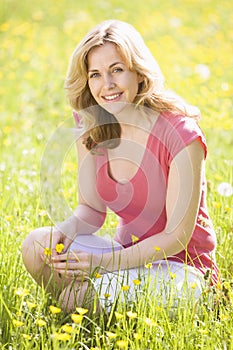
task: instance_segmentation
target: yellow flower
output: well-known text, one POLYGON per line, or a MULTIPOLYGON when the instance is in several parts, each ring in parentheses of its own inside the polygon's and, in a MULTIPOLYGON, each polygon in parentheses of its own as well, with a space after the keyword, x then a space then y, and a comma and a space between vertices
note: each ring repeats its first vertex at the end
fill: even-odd
POLYGON ((51 313, 53 314, 57 314, 61 312, 61 308, 56 307, 52 305, 51 304, 49 308, 51 313))
POLYGON ((126 313, 129 318, 133 318, 132 319, 137 317, 137 313, 135 312, 129 311, 126 313))
POLYGON ((156 246, 154 246, 155 251, 160 251, 162 249, 160 247, 156 246))
POLYGON ((71 317, 74 323, 79 324, 81 323, 83 319, 83 315, 71 314, 71 317))
POLYGON ((46 210, 41 209, 40 211, 39 209, 38 215, 43 217, 47 215, 47 214, 46 210))
POLYGON ((111 295, 112 294, 106 293, 104 295, 105 298, 109 298, 111 295))
POLYGON ((72 326, 68 325, 70 324, 66 324, 61 327, 62 331, 64 331, 66 333, 72 333, 74 331, 72 326))
POLYGON ((83 315, 87 313, 88 311, 89 310, 81 307, 76 307, 76 311, 81 315, 83 315))
POLYGON ((109 331, 106 331, 106 336, 107 334, 108 338, 113 339, 117 337, 117 334, 109 331))
POLYGON ((145 268, 150 269, 152 268, 153 264, 151 263, 147 263, 146 265, 145 263, 145 268))
POLYGON ((190 283, 192 284, 190 285, 192 289, 195 289, 197 287, 197 283, 195 281, 194 283, 190 283))
POLYGON ((145 320, 144 320, 146 324, 146 325, 151 326, 157 326, 157 322, 156 322, 153 320, 149 318, 145 318, 145 320))
POLYGON ((123 314, 116 312, 115 311, 115 315, 116 319, 122 319, 124 317, 123 314))
POLYGON ((50 248, 46 247, 44 250, 44 255, 49 256, 53 255, 52 254, 52 250, 50 248))
POLYGON ((221 207, 221 203, 219 202, 213 201, 213 204, 212 202, 213 207, 217 209, 221 207))
POLYGON ((142 335, 139 333, 134 333, 133 335, 136 340, 138 340, 142 339, 142 335))
POLYGON ((91 347, 90 350, 102 350, 98 347, 91 347))
POLYGON ((37 305, 36 304, 29 301, 26 301, 26 303, 29 309, 35 308, 37 305))
POLYGON ((129 285, 125 285, 120 288, 124 291, 128 291, 130 288, 130 286, 129 285))
POLYGON ((64 244, 62 243, 60 243, 56 245, 56 252, 60 254, 63 250, 64 248, 64 244))
POLYGON ((31 340, 32 338, 33 337, 27 334, 22 334, 23 338, 27 340, 31 340))
POLYGON ((102 277, 102 275, 98 273, 96 273, 95 275, 95 279, 96 277, 97 279, 102 277))
POLYGON ((20 297, 24 297, 28 295, 29 295, 29 291, 25 289, 21 288, 17 289, 16 289, 14 293, 16 295, 20 297))
POLYGON ((25 324, 21 321, 17 320, 13 320, 13 325, 17 327, 20 327, 24 325, 25 324))
POLYGON ((220 320, 223 321, 225 321, 229 319, 229 315, 225 314, 221 314, 220 316, 220 320))
POLYGON ((133 280, 134 285, 140 285, 141 281, 137 279, 133 280))
POLYGON ((46 322, 45 321, 41 319, 37 319, 36 322, 36 324, 40 327, 42 327, 46 325, 46 322))
POLYGON ((139 242, 139 238, 136 236, 132 234, 131 237, 132 243, 136 243, 138 240, 139 242))
POLYGON ((170 277, 171 279, 175 279, 176 278, 176 274, 171 272, 170 273, 170 277))
POLYGON ((122 349, 126 349, 128 346, 128 345, 127 341, 122 340, 118 340, 116 343, 117 346, 122 349))
POLYGON ((64 341, 68 341, 71 337, 71 335, 67 333, 59 333, 55 332, 54 334, 53 332, 53 337, 58 340, 64 341))

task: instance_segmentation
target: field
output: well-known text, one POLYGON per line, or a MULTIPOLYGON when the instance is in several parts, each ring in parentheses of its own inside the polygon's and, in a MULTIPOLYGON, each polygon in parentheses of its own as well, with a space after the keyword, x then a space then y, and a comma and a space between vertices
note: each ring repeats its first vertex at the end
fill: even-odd
MULTIPOLYGON (((233 267, 232 256, 233 234, 233 114, 233 71, 232 67, 233 47, 233 4, 228 0, 175 0, 154 1, 92 0, 44 0, 32 1, 0 0, 0 80, 0 141, 1 145, 0 170, 1 245, 0 250, 0 349, 93 349, 136 349, 140 350, 171 349, 205 349, 212 350, 233 349, 233 267), (44 201, 44 189, 41 185, 40 176, 44 152, 51 137, 61 124, 73 116, 65 96, 64 81, 70 55, 76 45, 86 32, 99 22, 110 17, 130 22, 139 30, 156 58, 165 76, 166 86, 200 108, 202 115, 200 124, 206 136, 209 150, 207 159, 208 197, 209 211, 217 233, 218 245, 216 255, 222 279, 215 289, 206 289, 201 303, 179 306, 174 314, 154 301, 145 298, 145 290, 133 305, 124 305, 106 320, 103 316, 89 319, 81 308, 76 318, 61 313, 55 301, 33 282, 23 266, 21 255, 21 246, 25 237, 33 228, 52 224, 46 213, 48 203, 44 201)), ((60 188, 61 197, 70 210, 77 205, 76 185, 77 165, 74 146, 64 156, 60 188)), ((114 229, 116 219, 110 214, 103 229, 114 229)))

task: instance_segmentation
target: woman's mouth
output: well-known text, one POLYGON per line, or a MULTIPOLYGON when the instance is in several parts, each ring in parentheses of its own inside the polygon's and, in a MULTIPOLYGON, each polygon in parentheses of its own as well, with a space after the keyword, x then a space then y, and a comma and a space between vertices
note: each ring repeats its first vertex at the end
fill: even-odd
POLYGON ((101 97, 106 101, 112 101, 110 102, 114 101, 117 101, 120 97, 122 94, 123 93, 115 93, 115 94, 103 96, 101 97))

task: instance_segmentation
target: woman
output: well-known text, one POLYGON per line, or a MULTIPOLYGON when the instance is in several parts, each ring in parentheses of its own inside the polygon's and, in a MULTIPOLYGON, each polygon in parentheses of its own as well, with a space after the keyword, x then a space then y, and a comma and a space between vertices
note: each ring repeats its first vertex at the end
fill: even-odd
POLYGON ((207 211, 205 198, 206 194, 204 164, 207 150, 205 139, 196 121, 198 113, 176 96, 164 90, 162 74, 156 62, 137 31, 129 24, 116 20, 109 20, 99 24, 83 38, 72 55, 65 86, 78 127, 84 127, 83 136, 77 140, 79 162, 79 203, 72 216, 52 229, 46 228, 35 229, 26 239, 23 245, 23 259, 26 267, 36 281, 50 290, 54 288, 59 294, 59 300, 64 309, 72 310, 75 306, 84 304, 85 296, 89 290, 92 294, 98 293, 101 304, 107 291, 109 300, 113 302, 120 292, 120 286, 129 285, 129 296, 133 297, 133 281, 145 282, 148 274, 154 283, 151 289, 155 294, 161 292, 165 303, 171 282, 176 287, 177 297, 181 297, 186 284, 188 292, 193 289, 196 298, 200 295, 205 275, 207 271, 213 283, 217 282, 218 272, 215 260, 216 237, 207 211), (95 237, 91 235, 100 229, 105 221, 107 208, 113 210, 119 218, 119 222, 110 251, 106 253, 80 249, 80 236, 94 247, 95 237), (45 247, 52 247, 52 259, 46 259, 45 247), (62 253, 56 253, 56 247, 61 242, 64 246, 62 253), (99 273, 100 278, 94 278, 95 271, 99 273))

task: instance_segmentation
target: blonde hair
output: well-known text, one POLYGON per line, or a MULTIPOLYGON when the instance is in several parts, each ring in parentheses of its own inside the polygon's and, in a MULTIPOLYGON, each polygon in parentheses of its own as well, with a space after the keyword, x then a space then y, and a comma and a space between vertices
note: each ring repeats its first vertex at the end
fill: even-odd
MULTIPOLYGON (((99 24, 90 31, 82 40, 78 45, 72 54, 65 83, 65 87, 70 104, 75 111, 81 111, 97 104, 90 91, 88 84, 88 73, 87 58, 89 51, 95 47, 103 45, 107 42, 115 43, 121 55, 128 64, 129 69, 138 73, 143 79, 139 86, 137 95, 134 101, 135 105, 148 107, 158 112, 171 111, 169 112, 181 113, 190 117, 199 117, 199 110, 187 104, 178 96, 173 93, 164 90, 164 79, 158 64, 145 44, 141 36, 135 28, 128 23, 117 20, 108 20, 99 24)), ((84 122, 85 127, 89 134, 86 140, 86 148, 91 149, 100 143, 108 140, 111 142, 106 144, 106 147, 115 147, 113 139, 120 139, 121 133, 121 129, 119 124, 115 117, 106 111, 101 107, 97 107, 97 116, 90 113, 85 113, 84 122), (107 115, 109 123, 100 123, 103 118, 103 113, 107 115)))

